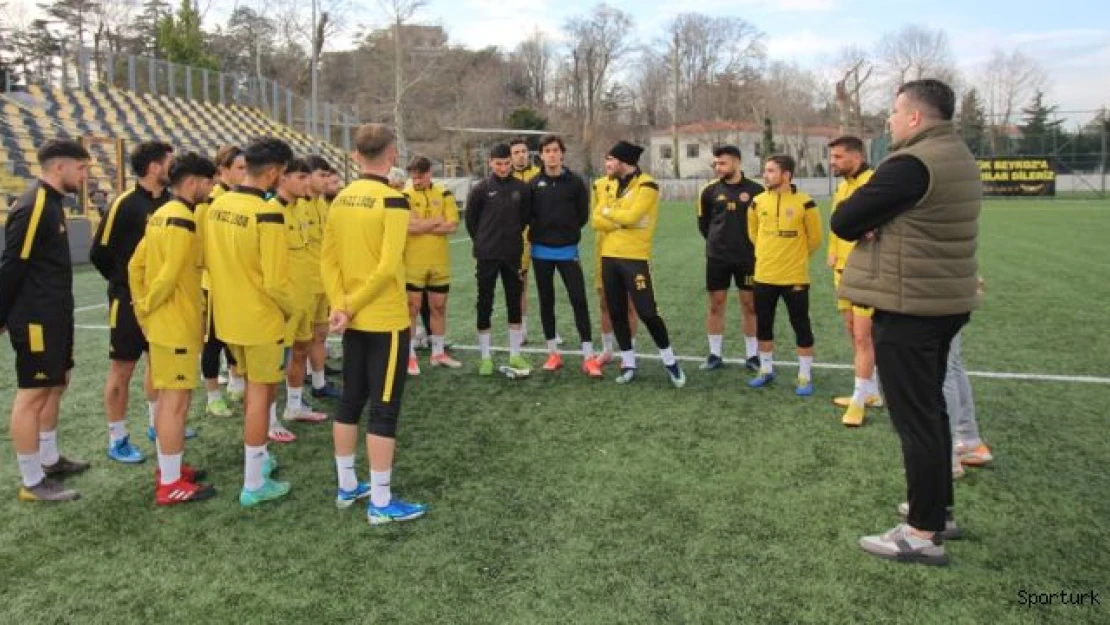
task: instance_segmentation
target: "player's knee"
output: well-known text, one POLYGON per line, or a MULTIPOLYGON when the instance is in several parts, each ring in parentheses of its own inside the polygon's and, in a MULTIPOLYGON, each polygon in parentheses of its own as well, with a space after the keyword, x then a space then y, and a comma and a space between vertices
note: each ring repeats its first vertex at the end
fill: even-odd
POLYGON ((346 405, 341 404, 337 410, 334 418, 337 424, 357 426, 359 422, 359 415, 361 409, 346 405))
POLYGON ((368 433, 372 435, 388 438, 395 438, 396 434, 398 418, 396 406, 388 404, 371 406, 367 429, 368 433))

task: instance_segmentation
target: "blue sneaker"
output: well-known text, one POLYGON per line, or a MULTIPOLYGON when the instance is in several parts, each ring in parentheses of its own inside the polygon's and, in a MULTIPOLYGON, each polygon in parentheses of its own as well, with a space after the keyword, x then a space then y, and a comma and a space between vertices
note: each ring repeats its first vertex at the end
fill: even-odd
POLYGON ((336 506, 341 509, 349 508, 355 501, 366 498, 370 495, 371 489, 369 482, 358 482, 355 489, 349 490, 337 489, 336 506))
POLYGON ((768 386, 774 381, 776 376, 773 372, 760 372, 758 376, 750 380, 748 384, 750 388, 762 388, 768 386))
POLYGON ((130 443, 129 435, 110 445, 107 451, 108 457, 118 462, 126 464, 136 464, 144 462, 145 458, 144 454, 137 448, 130 443))
POLYGON ((800 397, 809 397, 813 395, 814 391, 814 386, 811 379, 799 377, 797 383, 795 394, 800 397))
POLYGON ((427 505, 406 502, 396 498, 392 498, 387 506, 381 507, 376 507, 372 503, 368 504, 367 511, 368 520, 371 525, 379 525, 415 519, 423 516, 427 510, 427 505))
POLYGON ((265 480, 270 480, 273 474, 279 469, 279 465, 275 455, 271 452, 269 452, 263 468, 263 476, 265 480))
POLYGON ((253 507, 269 501, 280 499, 284 497, 289 493, 291 488, 289 483, 266 479, 262 486, 255 490, 242 490, 240 496, 240 504, 244 507, 253 507))
POLYGON ((322 398, 335 399, 337 400, 341 398, 341 393, 340 389, 330 382, 327 382, 324 386, 318 389, 313 387, 311 390, 311 396, 318 399, 322 398))
POLYGON ((686 378, 684 373, 677 361, 674 365, 664 365, 672 384, 676 388, 683 388, 686 383, 686 378))
MULTIPOLYGON (((152 426, 148 426, 147 431, 147 437, 150 442, 156 442, 156 429, 152 426)), ((190 440, 196 438, 198 435, 194 429, 190 427, 186 427, 185 432, 185 439, 190 440)))

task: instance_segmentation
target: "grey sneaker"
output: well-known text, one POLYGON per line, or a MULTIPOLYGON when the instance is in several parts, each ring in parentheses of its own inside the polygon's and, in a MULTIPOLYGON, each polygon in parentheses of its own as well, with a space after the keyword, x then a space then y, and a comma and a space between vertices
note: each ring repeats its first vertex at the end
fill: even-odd
MULTIPOLYGON (((963 537, 962 529, 957 524, 950 509, 946 514, 945 529, 940 534, 941 540, 956 540, 963 537)), ((897 513, 904 522, 907 518, 909 513, 909 506, 908 502, 901 502, 897 508, 897 513)))
POLYGON ((58 502, 61 501, 72 501, 79 498, 79 494, 74 490, 66 489, 61 482, 52 478, 45 478, 37 484, 31 487, 21 487, 18 493, 18 500, 27 502, 44 501, 58 502))
POLYGON ((892 529, 880 535, 866 536, 861 538, 859 542, 860 547, 868 553, 884 559, 938 566, 948 565, 948 560, 942 540, 939 535, 931 539, 924 539, 913 534, 909 525, 900 524, 892 529))
POLYGON ((620 375, 614 380, 619 384, 630 384, 635 378, 637 371, 635 367, 622 367, 620 375))
POLYGON ((90 468, 90 464, 86 462, 76 461, 60 456, 58 461, 51 465, 43 465, 43 470, 47 477, 63 477, 82 473, 90 468))

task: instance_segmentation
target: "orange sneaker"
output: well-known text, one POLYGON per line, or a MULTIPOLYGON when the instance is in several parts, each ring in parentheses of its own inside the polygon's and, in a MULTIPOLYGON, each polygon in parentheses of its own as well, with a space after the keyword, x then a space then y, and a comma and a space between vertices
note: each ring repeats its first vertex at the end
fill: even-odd
POLYGON ((602 351, 594 360, 598 365, 599 367, 603 367, 613 362, 613 354, 608 351, 602 351))
POLYGON ((557 352, 555 353, 551 353, 543 366, 543 370, 548 371, 555 371, 563 367, 563 363, 562 356, 557 352))
POLYGON ((602 378, 603 376, 602 366, 597 359, 593 358, 583 360, 582 369, 585 374, 591 378, 602 378))
POLYGON ((991 463, 994 459, 990 449, 987 445, 981 443, 973 449, 958 449, 957 452, 959 460, 962 465, 973 467, 982 467, 991 463))
POLYGON ((419 376, 421 372, 419 366, 417 357, 410 357, 408 362, 407 373, 410 376, 419 376))

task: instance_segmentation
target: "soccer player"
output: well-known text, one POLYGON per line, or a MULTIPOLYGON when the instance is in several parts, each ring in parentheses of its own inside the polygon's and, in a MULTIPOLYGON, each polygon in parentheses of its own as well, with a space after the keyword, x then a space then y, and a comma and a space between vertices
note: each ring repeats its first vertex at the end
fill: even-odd
POLYGON ((65 488, 59 478, 89 469, 88 463, 70 460, 59 454, 56 432, 61 398, 66 388, 73 365, 74 305, 72 290, 72 265, 63 204, 64 195, 79 192, 87 177, 90 154, 73 140, 48 140, 38 148, 37 157, 42 173, 40 179, 12 204, 5 226, 5 246, 0 258, 0 335, 8 331, 15 358, 17 388, 11 412, 10 431, 22 481, 18 496, 21 501, 66 501, 78 499, 78 492, 65 488))
MULTIPOLYGON (((270 209, 281 212, 285 221, 285 238, 287 246, 290 282, 297 309, 288 320, 286 327, 285 344, 291 346, 290 353, 286 366, 286 407, 283 414, 283 420, 316 423, 326 420, 325 414, 312 410, 303 403, 303 388, 310 348, 313 344, 314 334, 313 321, 318 308, 312 285, 320 280, 320 261, 308 251, 307 232, 310 224, 302 220, 297 204, 307 196, 311 169, 305 159, 293 158, 280 178, 274 197, 269 200, 270 209)), ((297 437, 278 421, 275 401, 270 407, 268 438, 273 442, 287 443, 295 441, 297 437)))
POLYGON ((341 192, 331 205, 322 252, 322 268, 331 309, 330 329, 343 334, 343 394, 333 427, 333 433, 338 482, 336 505, 343 509, 368 496, 367 518, 372 525, 415 519, 425 514, 426 506, 407 502, 392 496, 391 479, 397 429, 406 377, 404 371, 410 319, 403 258, 409 220, 409 206, 404 194, 389 187, 385 177, 398 156, 393 131, 379 124, 368 124, 357 129, 355 159, 363 176, 341 192), (366 443, 370 475, 370 484, 358 480, 354 465, 359 421, 369 402, 366 443))
POLYGON ((491 148, 489 160, 491 174, 471 187, 466 204, 465 224, 472 243, 473 255, 476 260, 477 302, 477 327, 481 357, 479 376, 491 376, 494 369, 491 353, 491 321, 494 293, 498 276, 500 276, 506 299, 510 352, 509 366, 522 375, 528 375, 532 367, 520 353, 523 340, 521 303, 522 297, 519 291, 523 286, 520 263, 523 252, 523 230, 528 222, 531 209, 531 200, 529 186, 511 174, 511 153, 508 145, 500 144, 491 148))
POLYGON ((339 399, 341 393, 326 377, 340 373, 327 365, 328 305, 322 277, 319 271, 322 242, 330 201, 326 199, 333 179, 337 180, 337 176, 333 176, 334 171, 326 159, 318 155, 310 155, 305 159, 311 171, 307 196, 297 202, 297 213, 304 224, 307 238, 306 255, 315 271, 305 273, 309 290, 316 305, 311 318, 314 334, 314 338, 309 350, 309 369, 311 377, 311 395, 315 398, 339 399))
MULTIPOLYGON (((601 319, 603 349, 596 359, 599 365, 603 367, 612 361, 616 341, 603 287, 602 274, 602 251, 606 232, 594 228, 594 287, 598 296, 601 319)), ((591 215, 599 214, 615 197, 617 183, 615 171, 616 161, 612 159, 604 159, 604 166, 606 174, 593 182, 591 215)), ((634 348, 635 338, 638 328, 638 320, 635 313, 635 307, 629 295, 628 304, 628 320, 634 348)))
POLYGON ((545 135, 540 142, 541 159, 544 165, 542 171, 530 181, 532 205, 528 232, 541 310, 541 318, 549 355, 543 367, 546 372, 561 369, 563 364, 556 337, 554 274, 558 271, 570 300, 582 346, 583 358, 582 371, 592 378, 603 377, 601 365, 595 360, 584 275, 579 258, 578 244, 581 238, 581 230, 590 220, 590 202, 589 193, 582 179, 564 166, 565 144, 558 135, 545 135))
POLYGON ((758 375, 749 382, 749 387, 760 388, 768 385, 776 378, 773 369, 774 325, 777 304, 780 298, 785 302, 792 327, 795 333, 799 367, 796 395, 806 397, 813 395, 812 370, 814 340, 809 315, 809 257, 820 247, 822 236, 819 213, 813 200, 792 184, 795 162, 791 156, 777 155, 767 159, 762 176, 767 189, 753 200, 748 212, 748 233, 754 245, 756 261, 754 287, 760 367, 758 375))
POLYGON ((136 316, 148 341, 152 385, 159 395, 156 419, 157 460, 155 504, 163 507, 208 499, 215 495, 215 489, 200 482, 205 474, 183 463, 186 421, 193 389, 198 386, 197 363, 204 340, 201 279, 202 249, 195 222, 195 206, 209 197, 217 167, 208 159, 191 152, 174 158, 168 169, 168 180, 173 196, 151 216, 144 237, 129 262, 129 280, 136 316))
MULTIPOLYGON (((143 453, 130 442, 126 419, 129 397, 129 387, 137 362, 147 350, 147 342, 135 317, 128 278, 128 264, 145 231, 148 218, 170 198, 165 188, 168 183, 168 171, 173 152, 173 147, 164 142, 152 141, 138 144, 130 155, 130 166, 137 179, 135 186, 119 195, 97 228, 89 259, 108 282, 110 341, 109 357, 110 361, 104 392, 104 406, 107 417, 109 434, 108 457, 120 463, 135 464, 145 461, 143 453)), ((157 394, 152 388, 149 361, 143 379, 149 414, 148 437, 153 441, 157 394)))
MULTIPOLYGON (((209 295, 210 279, 207 267, 202 272, 206 337, 201 358, 201 366, 206 394, 206 414, 218 417, 228 417, 232 415, 232 411, 224 397, 219 385, 220 356, 222 352, 228 363, 228 380, 227 384, 228 398, 237 402, 242 400, 245 392, 245 381, 235 367, 234 358, 219 337, 215 327, 209 295)), ((246 160, 238 146, 223 146, 217 153, 215 163, 217 167, 217 181, 205 202, 196 205, 195 220, 202 248, 207 221, 207 212, 211 202, 227 191, 241 183, 246 171, 246 160)))
MULTIPOLYGON (((516 137, 509 142, 512 171, 512 176, 523 182, 528 183, 540 173, 540 168, 533 164, 530 151, 526 139, 522 137, 516 137)), ((521 322, 522 344, 527 343, 527 305, 528 275, 531 263, 530 245, 526 229, 523 234, 523 254, 520 262, 521 298, 521 322)))
MULTIPOLYGON (((849 397, 835 398, 834 402, 847 408, 841 420, 845 426, 856 427, 863 425, 867 406, 880 406, 882 402, 878 387, 872 341, 872 317, 875 309, 864 306, 854 306, 847 299, 837 298, 837 308, 843 317, 847 331, 852 340, 854 353, 855 384, 853 394, 849 397)), ((830 168, 834 174, 843 178, 834 192, 832 211, 834 215, 837 207, 870 179, 872 172, 866 161, 864 142, 855 136, 842 136, 829 143, 830 168)), ((849 255, 856 244, 841 239, 830 231, 827 264, 833 269, 834 287, 838 287, 849 255)))
POLYGON ((244 438, 245 446, 244 484, 240 496, 241 506, 250 507, 286 496, 290 484, 270 479, 274 464, 267 449, 268 418, 276 387, 283 379, 282 368, 286 322, 296 313, 296 302, 290 282, 284 215, 265 202, 266 191, 277 183, 293 156, 290 147, 281 140, 265 137, 252 140, 244 149, 247 171, 243 183, 217 198, 208 210, 205 238, 205 259, 211 275, 211 303, 220 337, 230 348, 246 381, 244 438))
POLYGON ((706 242, 706 287, 708 294, 707 330, 710 354, 700 368, 704 370, 716 370, 724 365, 722 356, 728 291, 734 282, 738 290, 742 319, 747 367, 753 371, 759 368, 755 307, 753 291, 755 264, 754 248, 747 232, 747 214, 751 201, 764 190, 763 186, 746 177, 741 170, 741 151, 731 144, 713 148, 713 166, 718 178, 707 184, 700 194, 697 207, 698 228, 706 242))
MULTIPOLYGON (((963 476, 963 466, 982 467, 993 463, 993 455, 990 448, 981 439, 978 427, 974 399, 967 370, 962 359, 962 331, 953 338, 951 343, 943 389, 953 442, 953 477, 963 476)), ((984 290, 984 280, 980 277, 978 281, 978 292, 981 300, 984 290)))
POLYGON ((337 170, 332 169, 327 179, 326 188, 323 196, 325 200, 325 204, 330 206, 331 202, 335 199, 342 187, 343 183, 337 170))
MULTIPOLYGON (((462 363, 445 353, 446 313, 451 277, 450 247, 448 236, 457 231, 459 220, 458 208, 453 193, 432 180, 432 163, 425 157, 416 157, 406 166, 412 185, 404 192, 410 207, 407 241, 404 254, 411 325, 415 329, 425 297, 430 303, 430 339, 432 350, 430 364, 434 367, 460 368, 462 363)), ((420 375, 416 352, 415 337, 409 346, 408 375, 420 375)))
POLYGON ((637 165, 644 148, 621 140, 606 155, 617 178, 612 200, 599 207, 592 219, 594 229, 606 233, 602 249, 602 269, 604 289, 616 338, 621 351, 621 372, 616 381, 621 384, 633 382, 637 369, 627 311, 630 295, 638 316, 648 329, 657 347, 671 382, 677 389, 683 387, 687 380, 672 349, 665 321, 658 313, 649 263, 658 216, 658 184, 637 165))

